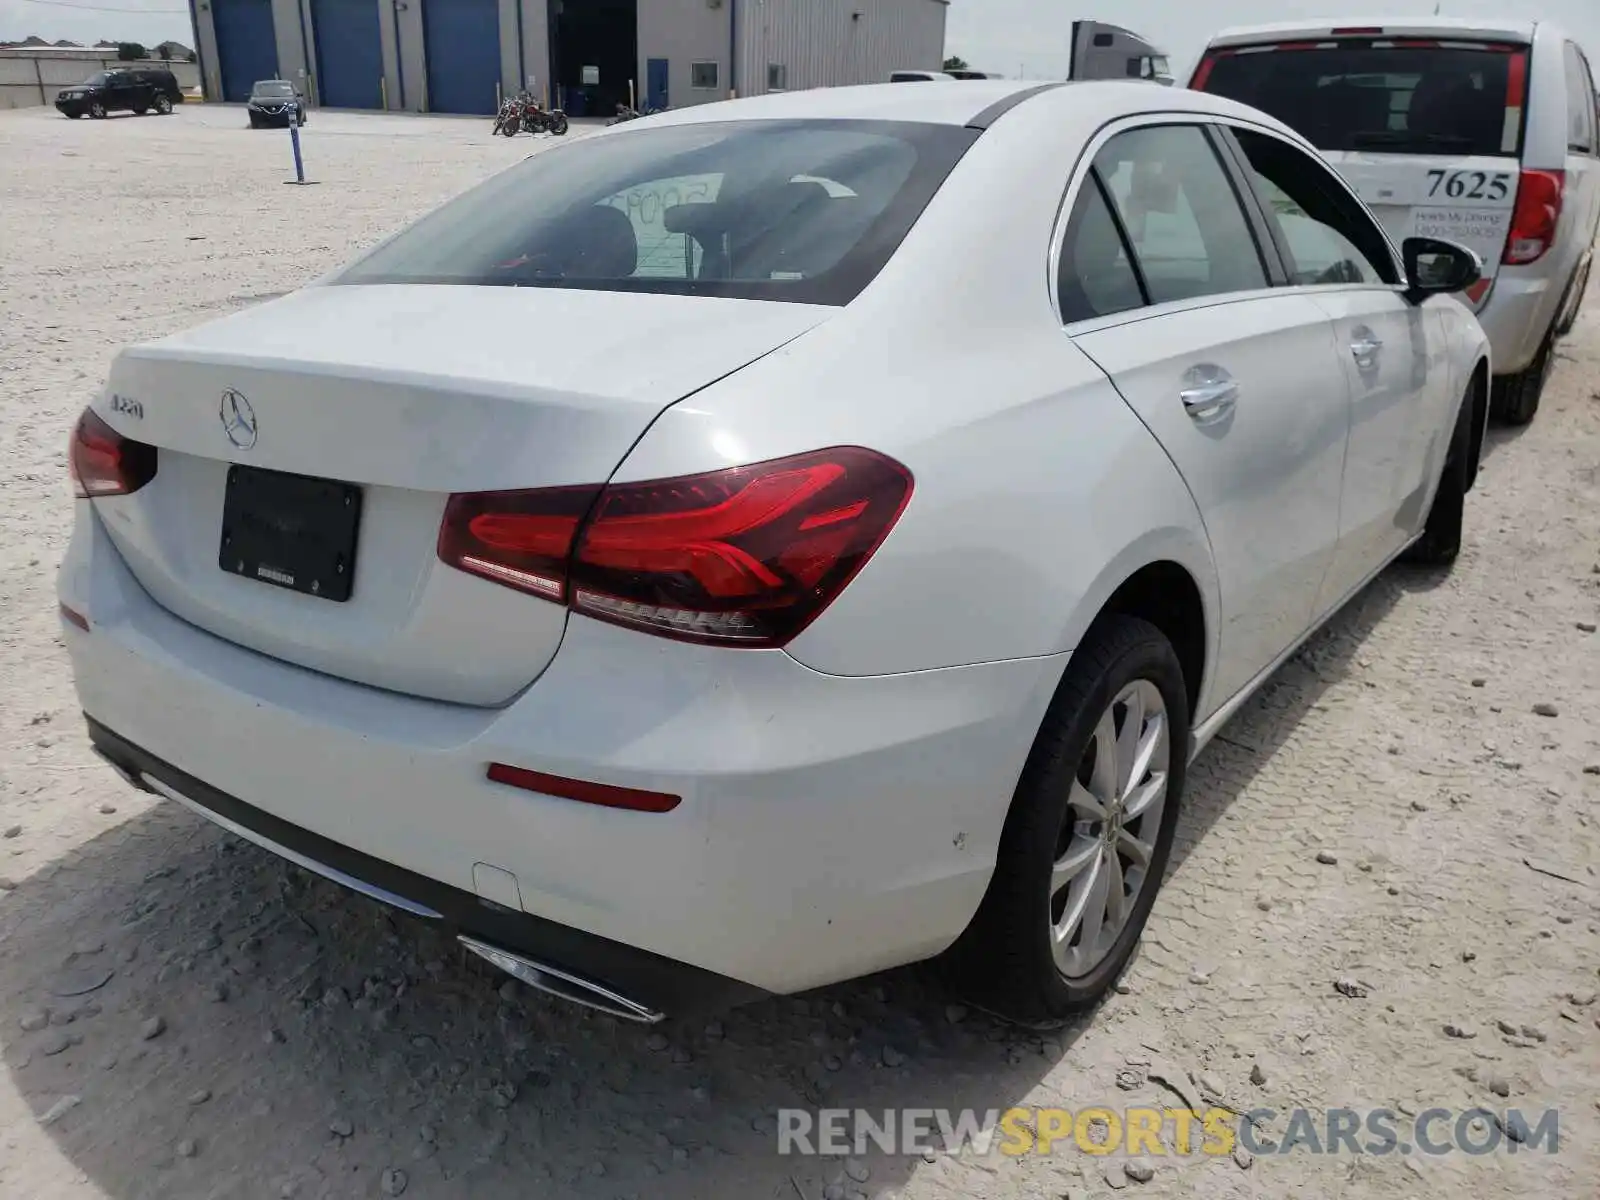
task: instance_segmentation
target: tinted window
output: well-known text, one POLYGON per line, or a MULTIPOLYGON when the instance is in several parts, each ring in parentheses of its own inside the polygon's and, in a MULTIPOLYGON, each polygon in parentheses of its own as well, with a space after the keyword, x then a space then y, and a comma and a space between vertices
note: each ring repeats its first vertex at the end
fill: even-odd
POLYGON ((1353 42, 1329 49, 1282 49, 1226 54, 1208 61, 1202 89, 1241 101, 1279 118, 1322 150, 1433 154, 1518 156, 1522 130, 1516 112, 1508 119, 1508 108, 1520 108, 1522 99, 1511 92, 1511 62, 1525 50, 1381 46, 1353 42))
POLYGON ((1092 174, 1082 182, 1067 229, 1061 253, 1058 284, 1061 315, 1065 324, 1143 307, 1145 301, 1141 286, 1097 178, 1092 174))
POLYGON ((101 87, 106 86, 112 81, 112 76, 107 73, 97 73, 85 80, 82 86, 95 87, 101 87))
POLYGON ((828 304, 848 304, 891 256, 928 201, 977 134, 959 127, 895 122, 720 122, 640 130, 563 145, 530 158, 441 208, 341 274, 340 283, 437 283, 669 292, 828 304))
POLYGON ((1094 166, 1105 186, 1131 244, 1152 304, 1267 287, 1268 282, 1258 248, 1233 186, 1205 133, 1199 127, 1172 125, 1133 130, 1112 138, 1095 158, 1094 166))
POLYGON ((1569 125, 1568 150, 1581 153, 1593 153, 1596 148, 1594 89, 1588 66, 1576 45, 1568 43, 1566 47, 1567 104, 1569 125))
POLYGON ((254 84, 253 95, 263 98, 289 98, 293 96, 293 87, 286 81, 261 81, 254 84))
POLYGON ((1234 134, 1247 159, 1265 210, 1281 232, 1280 243, 1286 252, 1291 283, 1299 286, 1398 283, 1398 275, 1382 231, 1325 167, 1299 148, 1272 136, 1235 129, 1234 134))

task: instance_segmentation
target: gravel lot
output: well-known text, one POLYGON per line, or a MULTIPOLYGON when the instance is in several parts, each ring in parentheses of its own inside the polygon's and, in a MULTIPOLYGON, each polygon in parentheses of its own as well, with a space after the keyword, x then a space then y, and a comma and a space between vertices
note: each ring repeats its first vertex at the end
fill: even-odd
POLYGON ((1469 513, 1464 557, 1450 578, 1393 570, 1289 664, 1197 764, 1176 864, 1125 989, 1083 1025, 1040 1037, 964 1013, 914 970, 655 1034, 555 1005, 488 972, 413 922, 287 866, 176 808, 127 791, 89 753, 57 634, 53 576, 69 532, 64 437, 121 343, 169 332, 297 286, 404 221, 540 145, 491 138, 488 122, 314 114, 304 136, 312 188, 293 188, 286 135, 246 130, 240 109, 186 107, 175 116, 70 122, 40 109, 0 114, 0 932, 0 1197, 637 1197, 820 1200, 824 1197, 1298 1196, 1594 1199, 1600 1164, 1600 828, 1600 521, 1600 297, 1592 296, 1531 429, 1497 434, 1469 513), (1153 1075, 1238 1107, 1559 1108, 1560 1153, 1154 1159, 1154 1177, 1067 1148, 1050 1157, 780 1159, 771 1128, 779 1107, 1177 1105, 1153 1075))

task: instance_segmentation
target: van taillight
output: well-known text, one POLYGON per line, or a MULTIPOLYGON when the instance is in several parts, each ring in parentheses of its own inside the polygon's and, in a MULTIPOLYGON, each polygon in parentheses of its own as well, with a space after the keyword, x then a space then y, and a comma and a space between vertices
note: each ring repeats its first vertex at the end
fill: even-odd
POLYGON ((157 449, 153 446, 124 437, 97 415, 91 408, 84 411, 73 432, 69 452, 69 471, 77 498, 105 497, 132 494, 150 482, 157 473, 157 449))
POLYGON ((1504 250, 1503 263, 1507 265, 1526 265, 1537 261, 1547 253, 1555 239, 1563 204, 1564 172, 1525 169, 1521 173, 1510 232, 1504 250))
POLYGON ((910 498, 913 479, 903 466, 868 449, 845 447, 675 479, 594 487, 459 494, 448 501, 438 543, 438 557, 447 564, 606 621, 688 641, 747 646, 776 646, 793 638, 834 600, 887 536, 910 498))

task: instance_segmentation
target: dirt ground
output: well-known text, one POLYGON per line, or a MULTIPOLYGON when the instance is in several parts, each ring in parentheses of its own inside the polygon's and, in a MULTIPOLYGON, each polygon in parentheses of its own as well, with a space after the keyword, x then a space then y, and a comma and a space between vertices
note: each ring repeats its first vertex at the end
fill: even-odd
POLYGON ((341 1197, 826 1198, 1355 1197, 1594 1198, 1600 1174, 1600 635, 1600 296, 1565 345, 1541 414, 1526 432, 1497 432, 1468 511, 1467 550, 1448 578, 1391 570, 1292 661, 1197 763, 1173 870, 1126 985, 1089 1021, 1046 1037, 1003 1027, 961 1009, 915 970, 652 1032, 555 1004, 496 976, 420 925, 276 860, 176 807, 130 792, 90 755, 58 636, 53 577, 69 533, 65 435, 121 344, 175 330, 297 286, 436 202, 529 153, 538 143, 492 139, 488 122, 314 115, 304 135, 312 188, 293 188, 287 134, 245 131, 240 110, 203 107, 172 116, 69 122, 41 109, 0 114, 0 1065, 0 1197, 341 1197), (1559 1109, 1560 1152, 1153 1158, 1154 1175, 1068 1148, 1050 1156, 779 1157, 772 1127, 780 1107, 1177 1106, 1159 1079, 1239 1108, 1559 1109))

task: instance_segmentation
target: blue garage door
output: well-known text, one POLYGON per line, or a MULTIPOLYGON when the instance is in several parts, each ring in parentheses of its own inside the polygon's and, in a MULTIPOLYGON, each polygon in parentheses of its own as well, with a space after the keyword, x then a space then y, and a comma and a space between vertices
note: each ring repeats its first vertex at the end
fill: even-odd
POLYGON ((383 101, 382 86, 382 59, 377 2, 373 0, 312 0, 311 7, 318 70, 317 95, 322 106, 345 108, 381 108, 383 101))
POLYGON ((422 0, 427 67, 428 107, 432 112, 492 114, 496 111, 496 87, 501 75, 498 0, 422 0))
POLYGON ((276 41, 270 0, 211 0, 224 100, 231 102, 245 102, 256 80, 278 77, 276 41))

